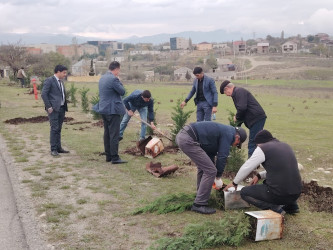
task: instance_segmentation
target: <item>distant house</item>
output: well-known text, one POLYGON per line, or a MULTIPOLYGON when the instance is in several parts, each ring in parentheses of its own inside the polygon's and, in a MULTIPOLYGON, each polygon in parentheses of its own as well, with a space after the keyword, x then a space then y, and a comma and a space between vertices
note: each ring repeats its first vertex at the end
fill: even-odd
POLYGON ((192 70, 186 67, 182 67, 177 69, 174 71, 174 76, 176 80, 187 80, 186 77, 187 72, 191 77, 192 80, 193 77, 192 70))
POLYGON ((198 44, 197 43, 196 48, 197 50, 202 51, 212 50, 213 46, 211 43, 205 42, 203 42, 198 44))
POLYGON ((218 67, 216 70, 216 71, 220 71, 224 72, 226 71, 230 71, 231 64, 233 67, 234 65, 230 59, 218 58, 216 58, 218 67))
POLYGON ((269 53, 269 43, 257 43, 257 53, 261 54, 265 54, 269 53))
POLYGON ((325 42, 323 43, 330 41, 330 38, 328 34, 324 33, 319 33, 315 35, 316 39, 317 37, 320 42, 325 42))
POLYGON ((172 37, 174 38, 170 38, 170 46, 171 50, 185 50, 190 48, 190 43, 189 39, 187 39, 180 37, 172 37))
POLYGON ((5 66, 0 64, 0 78, 9 78, 10 72, 10 68, 9 66, 5 66))
POLYGON ((282 53, 297 53, 297 44, 293 42, 289 41, 287 43, 286 41, 283 45, 282 43, 282 53))
POLYGON ((73 65, 72 67, 71 74, 74 76, 87 76, 90 70, 91 60, 81 59, 83 60, 81 60, 73 65))
POLYGON ((213 49, 226 49, 228 47, 226 43, 216 43, 212 45, 213 47, 213 49))
POLYGON ((82 44, 78 46, 78 55, 81 56, 86 54, 90 55, 95 54, 99 54, 99 50, 98 47, 90 44, 82 44))
POLYGON ((246 42, 244 41, 234 41, 233 44, 233 49, 234 53, 238 54, 241 53, 245 53, 246 51, 246 42))

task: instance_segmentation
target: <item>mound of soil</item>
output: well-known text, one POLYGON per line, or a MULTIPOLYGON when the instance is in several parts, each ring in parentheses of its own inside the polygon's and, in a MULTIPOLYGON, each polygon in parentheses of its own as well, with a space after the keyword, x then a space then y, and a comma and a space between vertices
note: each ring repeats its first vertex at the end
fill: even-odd
MULTIPOLYGON (((40 123, 44 122, 49 121, 48 116, 36 116, 38 117, 24 118, 21 117, 10 119, 3 122, 16 125, 18 124, 27 123, 40 123)), ((64 122, 68 122, 74 120, 73 118, 69 117, 65 117, 64 120, 64 122)))
POLYGON ((100 127, 104 127, 104 123, 103 120, 99 120, 98 122, 91 124, 94 126, 100 127))
POLYGON ((317 181, 313 180, 309 183, 304 183, 303 181, 303 188, 301 198, 307 201, 308 201, 310 210, 313 211, 320 212, 324 211, 326 212, 333 213, 333 192, 331 187, 323 187, 318 185, 317 181))

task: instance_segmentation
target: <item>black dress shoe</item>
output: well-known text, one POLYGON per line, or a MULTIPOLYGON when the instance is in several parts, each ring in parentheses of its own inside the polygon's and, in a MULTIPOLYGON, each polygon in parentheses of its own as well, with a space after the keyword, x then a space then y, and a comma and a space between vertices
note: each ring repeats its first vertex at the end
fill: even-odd
POLYGON ((51 153, 52 156, 59 156, 59 155, 58 151, 54 150, 52 150, 51 153))
POLYGON ((120 159, 110 161, 113 163, 111 164, 123 164, 128 162, 126 161, 125 161, 119 158, 120 159))
POLYGON ((61 148, 56 151, 59 153, 69 153, 69 151, 65 150, 62 148, 61 148))
POLYGON ((192 205, 191 210, 192 211, 203 214, 212 214, 216 212, 216 210, 207 206, 198 206, 192 205))

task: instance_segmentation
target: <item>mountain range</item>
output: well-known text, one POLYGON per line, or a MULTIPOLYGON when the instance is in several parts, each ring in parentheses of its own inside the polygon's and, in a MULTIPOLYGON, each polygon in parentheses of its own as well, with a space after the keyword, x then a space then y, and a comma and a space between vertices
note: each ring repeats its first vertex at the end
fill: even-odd
MULTIPOLYGON (((118 42, 131 43, 152 43, 156 45, 167 42, 169 42, 171 37, 178 37, 191 38, 192 43, 209 42, 229 42, 243 39, 245 40, 260 37, 265 38, 267 35, 261 34, 256 37, 252 34, 248 34, 239 32, 228 32, 224 30, 217 30, 213 31, 209 31, 205 32, 201 31, 187 31, 178 33, 170 34, 163 33, 149 36, 137 37, 139 36, 133 36, 126 39, 117 39, 118 42)), ((63 34, 48 34, 28 33, 24 34, 8 33, 0 33, 0 44, 9 44, 20 42, 21 45, 39 44, 43 43, 61 45, 67 45, 72 44, 72 40, 75 36, 79 44, 85 43, 88 41, 101 40, 99 41, 107 40, 94 37, 87 37, 63 34)), ((277 34, 269 34, 272 36, 280 36, 277 34)), ((115 39, 106 39, 109 40, 117 40, 115 39)))

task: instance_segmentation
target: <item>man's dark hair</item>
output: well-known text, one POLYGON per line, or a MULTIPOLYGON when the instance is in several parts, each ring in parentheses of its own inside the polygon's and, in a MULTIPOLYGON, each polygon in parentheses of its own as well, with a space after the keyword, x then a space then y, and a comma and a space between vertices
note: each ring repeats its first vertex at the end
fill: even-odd
POLYGON ((148 90, 144 90, 142 93, 142 97, 145 98, 151 98, 151 92, 148 90))
POLYGON ((66 69, 68 68, 62 65, 56 65, 55 70, 54 68, 54 73, 58 73, 59 71, 62 72, 69 69, 66 69))
POLYGON ((193 73, 194 75, 199 74, 201 74, 203 71, 204 70, 200 67, 195 67, 193 71, 193 73))
POLYGON ((120 68, 120 63, 118 61, 115 61, 111 62, 109 66, 109 70, 113 71, 114 70, 118 68, 120 68))

